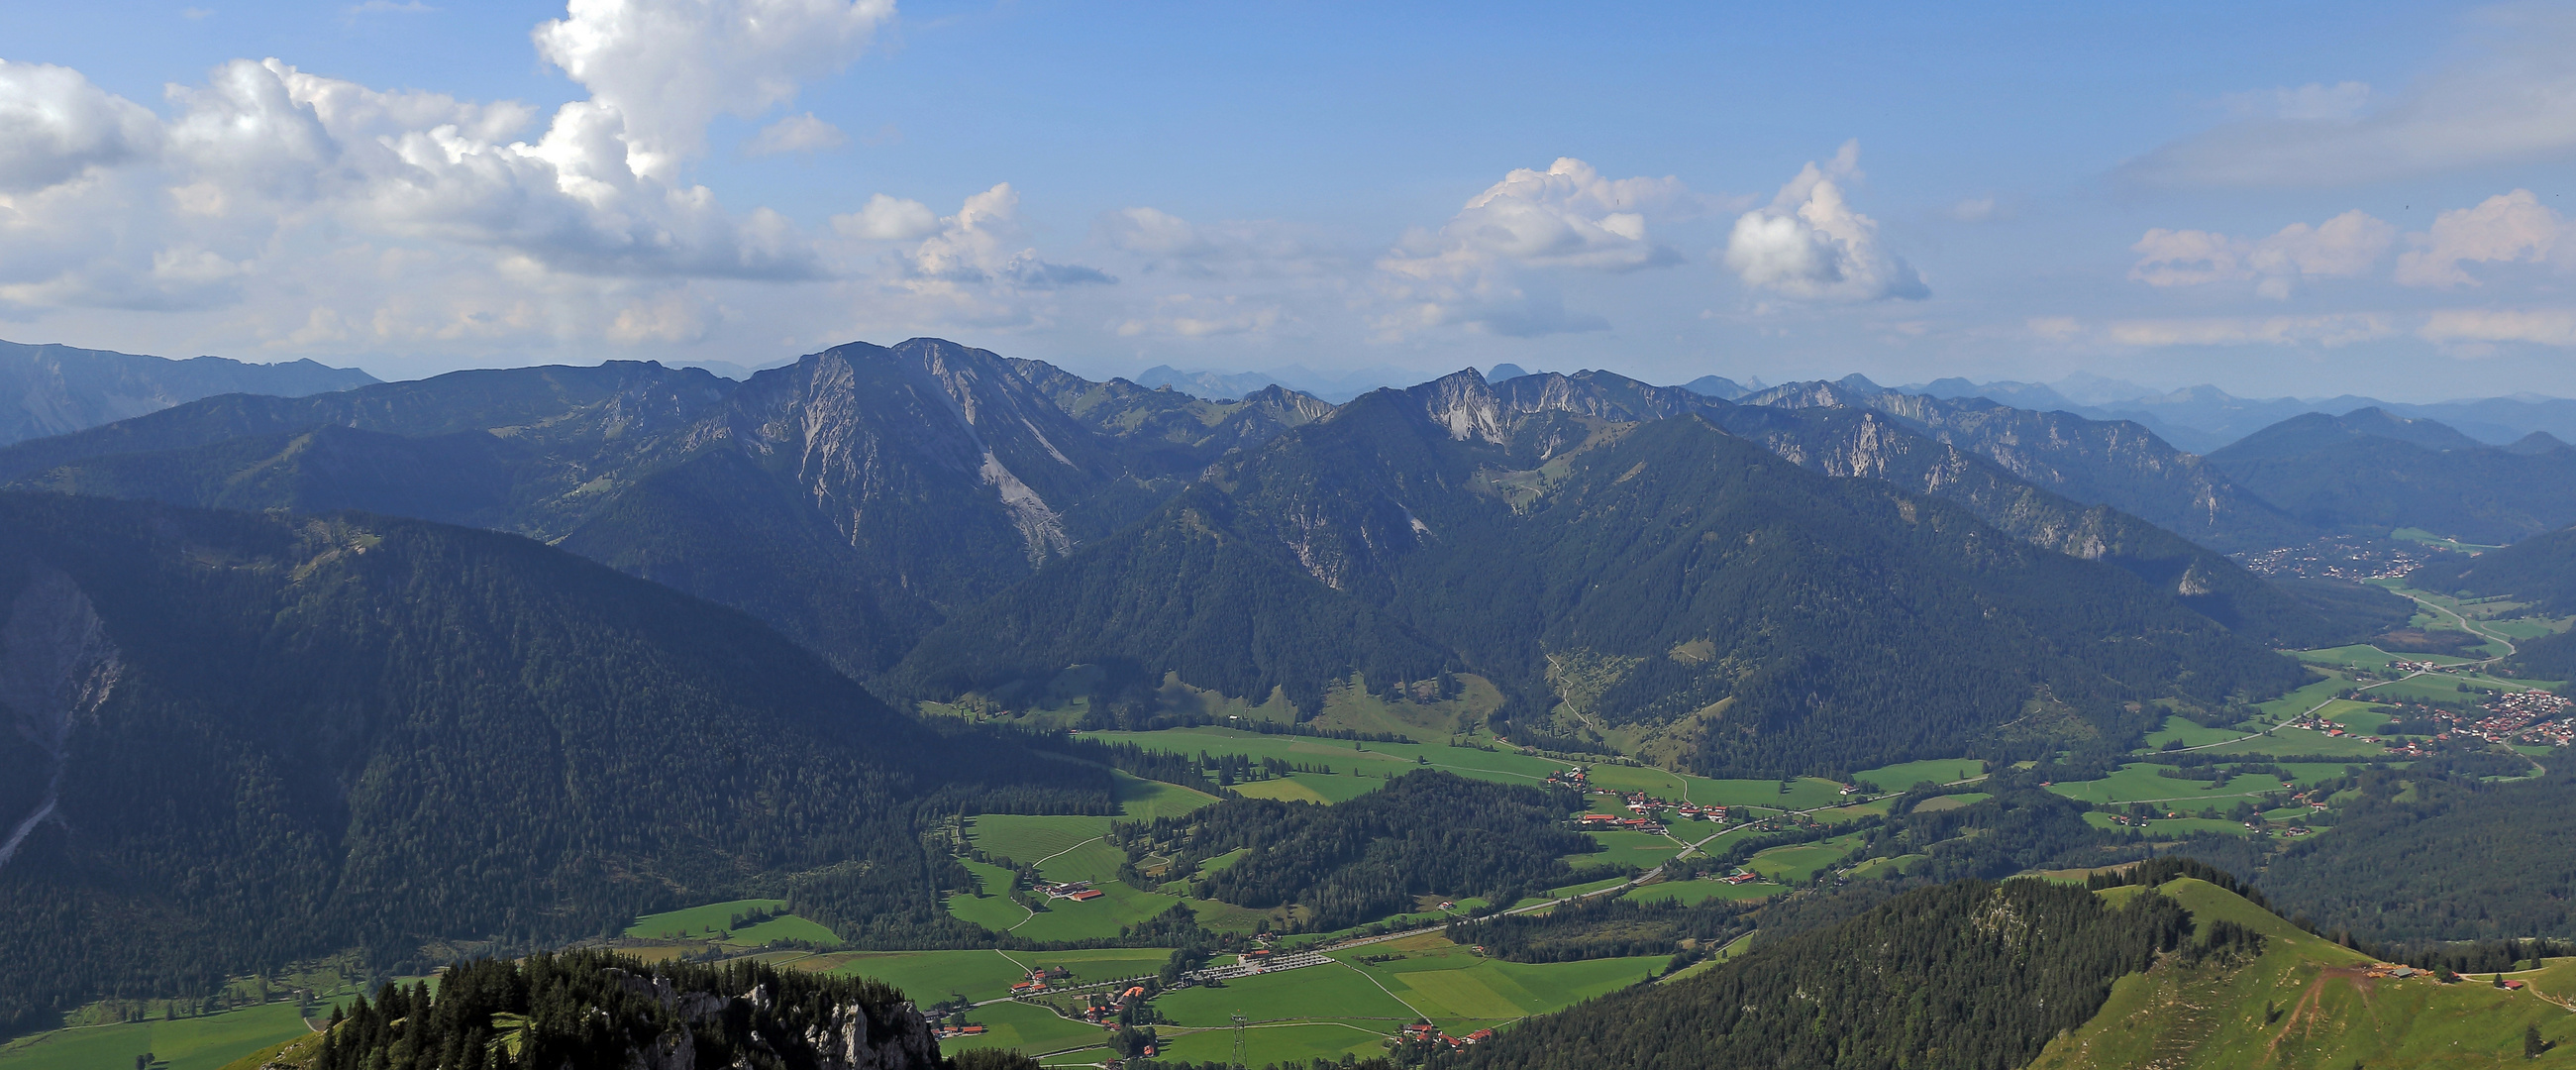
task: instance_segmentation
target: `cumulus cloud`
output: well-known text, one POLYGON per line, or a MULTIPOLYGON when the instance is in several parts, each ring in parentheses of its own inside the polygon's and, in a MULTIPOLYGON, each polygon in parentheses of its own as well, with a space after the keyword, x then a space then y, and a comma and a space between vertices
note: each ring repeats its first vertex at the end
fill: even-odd
POLYGON ((1849 208, 1841 184, 1859 179, 1857 141, 1850 141, 1823 168, 1811 161, 1781 190, 1768 207, 1747 212, 1736 220, 1725 251, 1725 263, 1750 287, 1810 301, 1853 302, 1927 298, 1930 292, 1910 265, 1881 247, 1875 221, 1849 208))
POLYGON ((1011 249, 1025 237, 1018 221, 1019 195, 1009 183, 1002 183, 965 199, 958 214, 940 220, 940 230, 927 238, 907 257, 910 273, 919 278, 952 283, 983 282, 998 279, 1028 288, 1042 289, 1114 281, 1103 272, 1086 266, 1047 263, 1031 248, 1011 249))
POLYGON ((2126 177, 2153 184, 2195 186, 2331 186, 2556 158, 2576 152, 2576 9, 2532 5, 2489 9, 2474 17, 2470 41, 2459 60, 2384 101, 2363 84, 2312 85, 2228 98, 2242 117, 2153 151, 2122 166, 2126 177))
POLYGON ((158 119, 146 109, 98 88, 77 71, 59 66, 0 61, 0 193, 25 193, 67 182, 97 167, 111 167, 155 153, 160 133, 158 119))
POLYGON ((2354 277, 2368 273, 2395 240, 2397 227, 2353 209, 2315 226, 2296 222, 2263 239, 2249 240, 2210 231, 2151 229, 2131 249, 2141 256, 2128 277, 2160 288, 2254 281, 2257 294, 2277 299, 2287 298, 2300 280, 2313 277, 2354 277))
POLYGON ((1498 264, 1620 272, 1678 264, 1679 254, 1647 237, 1645 209, 1686 203, 1689 193, 1675 177, 1608 180, 1581 159, 1559 158, 1546 172, 1519 168, 1466 203, 1459 213, 1436 231, 1415 230, 1378 264, 1385 271, 1413 278, 1457 278, 1498 264))
MULTIPOLYGON (((676 164, 705 150, 704 125, 717 113, 754 115, 792 97, 799 82, 849 62, 892 11, 882 0, 580 0, 535 34, 543 53, 593 92, 548 112, 512 101, 474 102, 430 92, 390 92, 306 72, 277 59, 229 61, 195 84, 170 87, 161 113, 105 92, 71 69, 0 62, 0 315, 140 338, 309 351, 494 352, 515 344, 557 354, 696 345, 758 316, 740 308, 816 302, 855 322, 906 326, 1036 323, 1042 294, 1112 280, 1099 269, 1040 258, 1017 221, 1017 196, 1007 184, 981 193, 945 219, 918 202, 880 195, 830 224, 836 239, 818 241, 776 211, 724 206, 712 189, 676 179, 676 164), (177 320, 116 319, 125 309, 193 313, 177 320), (833 283, 827 296, 778 283, 833 283)), ((751 151, 811 151, 846 140, 817 116, 791 114, 746 144, 751 151)))
POLYGON ((571 0, 566 17, 542 23, 532 33, 540 55, 590 91, 593 104, 617 116, 617 136, 628 149, 628 166, 638 175, 669 180, 679 163, 701 152, 706 126, 718 113, 750 117, 792 99, 802 83, 836 72, 859 58, 878 28, 894 16, 893 0, 571 0))
POLYGON ((827 151, 845 147, 849 141, 848 136, 836 126, 809 113, 784 118, 762 129, 743 148, 745 155, 762 156, 827 151))
POLYGON ((2474 207, 2441 212, 2427 232, 2408 236, 2414 248, 2399 257, 2394 279, 2403 285, 2442 288, 2480 285, 2480 281, 2461 266, 2473 263, 2539 263, 2576 261, 2576 225, 2541 203, 2531 191, 2519 189, 2492 197, 2474 207))
POLYGON ((872 196, 858 212, 832 217, 832 223, 837 232, 847 237, 871 241, 906 241, 922 238, 938 231, 941 223, 935 212, 920 201, 896 198, 880 193, 872 196))
POLYGON ((1414 228, 1376 262, 1381 297, 1397 309, 1376 319, 1381 334, 1398 335, 1421 328, 1457 324, 1515 337, 1607 329, 1607 321, 1597 315, 1569 312, 1543 274, 1555 272, 1624 273, 1678 264, 1681 255, 1649 236, 1647 214, 1695 215, 1707 204, 1674 177, 1608 179, 1582 160, 1560 157, 1546 171, 1519 168, 1466 202, 1459 213, 1436 230, 1414 228))

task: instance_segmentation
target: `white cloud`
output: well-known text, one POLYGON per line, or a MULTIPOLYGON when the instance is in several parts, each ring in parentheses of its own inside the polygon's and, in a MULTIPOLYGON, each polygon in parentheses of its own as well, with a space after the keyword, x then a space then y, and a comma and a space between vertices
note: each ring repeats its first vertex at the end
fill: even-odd
POLYGON ((1413 229, 1376 262, 1380 297, 1395 309, 1374 319, 1381 336, 1397 336, 1426 327, 1461 325, 1516 338, 1606 329, 1609 323, 1598 315, 1571 312, 1538 273, 1567 271, 1617 274, 1678 264, 1680 255, 1648 234, 1647 213, 1687 216, 1704 212, 1707 202, 1674 178, 1605 179, 1589 163, 1568 157, 1556 160, 1546 172, 1519 168, 1465 203, 1460 212, 1437 230, 1413 229))
POLYGON ((2576 260, 2576 225, 2541 203, 2530 190, 2519 190, 2491 197, 2473 208, 2449 210, 2438 215, 2428 232, 2408 236, 2413 249, 2399 256, 2394 280, 2405 285, 2443 288, 2480 285, 2479 280, 2460 266, 2467 263, 2537 263, 2576 260))
POLYGON ((2256 293, 2277 299, 2286 299, 2300 280, 2311 277, 2354 277, 2368 273, 2395 240, 2395 226, 2353 209, 2315 226, 2297 222, 2268 237, 2252 241, 2210 231, 2151 229, 2131 249, 2142 256, 2128 277, 2160 288, 2254 281, 2256 293))
POLYGON ((160 125, 150 111, 98 88, 76 70, 58 66, 0 61, 0 193, 26 193, 69 181, 96 167, 111 167, 153 154, 157 149, 160 125))
MULTIPOLYGON (((1017 196, 1007 184, 978 195, 945 221, 922 204, 881 195, 831 225, 843 240, 818 241, 767 208, 728 209, 710 188, 672 180, 672 164, 704 149, 703 124, 718 111, 751 112, 792 96, 797 80, 847 61, 891 12, 885 3, 683 0, 628 4, 580 2, 537 34, 553 58, 597 92, 544 113, 518 102, 470 102, 431 92, 389 92, 304 72, 280 60, 226 62, 197 84, 170 88, 166 116, 99 90, 74 70, 0 63, 0 317, 47 320, 48 330, 186 347, 340 353, 543 353, 551 357, 691 347, 752 324, 804 322, 812 329, 1038 324, 1057 314, 1046 295, 1111 278, 1098 269, 1041 258, 1017 222, 1017 196), (694 102, 646 85, 646 74, 714 89, 694 102)), ((832 140, 822 120, 800 115, 772 126, 761 144, 793 151, 832 140)))
POLYGON ((532 33, 540 55, 590 91, 594 103, 619 117, 618 137, 628 147, 628 165, 636 175, 669 180, 680 162, 701 152, 706 126, 718 113, 750 117, 792 99, 802 83, 836 72, 860 57, 877 28, 895 16, 892 0, 570 0, 567 17, 540 24, 532 33))
POLYGON ((2576 9, 2531 5, 2488 9, 2475 16, 2471 44, 2457 60, 2372 109, 2378 96, 2363 84, 2313 85, 2228 98, 2238 111, 2256 113, 2157 149, 2122 166, 2130 178, 2157 184, 2216 186, 2331 186, 2564 157, 2576 151, 2576 9))
POLYGON ((1624 272, 1679 263, 1679 254, 1647 237, 1645 210, 1690 204, 1690 194, 1676 178, 1608 180, 1581 159, 1559 158, 1546 172, 1519 168, 1466 203, 1459 213, 1435 232, 1416 230, 1378 263, 1382 270, 1412 278, 1456 278, 1497 265, 1624 272))
POLYGON ((1811 161, 1779 193, 1769 207, 1744 213, 1735 223, 1725 251, 1725 261, 1748 286, 1812 301, 1865 301, 1926 298, 1930 294, 1910 264, 1880 247, 1876 222, 1848 207, 1840 182, 1859 179, 1857 141, 1849 141, 1823 169, 1811 161))
POLYGON ((2547 308, 2543 309, 2460 309, 2431 312, 2416 334, 2436 344, 2517 342, 2562 347, 2576 347, 2576 309, 2547 308))
POLYGON ((1031 248, 1011 249, 1025 237, 1018 221, 1019 194, 1008 182, 966 198, 957 214, 940 220, 940 230, 926 238, 907 258, 909 273, 917 278, 946 283, 976 283, 996 281, 1031 289, 1113 282, 1110 277, 1095 268, 1046 262, 1031 248))
POLYGON ((908 241, 925 237, 940 230, 940 219, 928 206, 918 201, 896 198, 880 193, 873 195, 859 212, 831 217, 836 231, 846 237, 872 241, 908 241))
POLYGON ((848 136, 834 125, 809 113, 786 117, 762 129, 742 149, 747 156, 762 156, 801 153, 806 154, 843 148, 850 142, 848 136))

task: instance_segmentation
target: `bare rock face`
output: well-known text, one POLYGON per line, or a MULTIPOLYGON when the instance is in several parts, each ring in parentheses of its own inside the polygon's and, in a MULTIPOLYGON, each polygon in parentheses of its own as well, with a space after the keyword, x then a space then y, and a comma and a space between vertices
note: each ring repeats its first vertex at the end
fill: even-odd
POLYGON ((1888 414, 1911 425, 1933 439, 1981 457, 2019 479, 2083 503, 2109 505, 2219 550, 2275 545, 2300 538, 2301 525, 2198 456, 2180 451, 2135 422, 2094 420, 2068 413, 2019 409, 1980 398, 1940 398, 1824 382, 1789 384, 1742 398, 1741 404, 1786 409, 1844 409, 1888 414))
MULTIPOLYGON (((692 434, 697 443, 727 441, 794 479, 807 498, 855 547, 890 557, 896 569, 929 577, 939 570, 929 561, 907 569, 914 554, 1010 555, 1029 569, 1070 552, 1074 543, 1063 514, 1116 476, 1091 432, 1050 401, 1002 356, 947 342, 917 339, 889 348, 853 342, 753 378, 692 434), (943 530, 936 541, 910 527, 925 518, 943 530)), ((974 592, 925 592, 936 602, 953 602, 974 592)))
MULTIPOLYGON (((779 1057, 781 1048, 802 1048, 805 1057, 788 1061, 816 1066, 820 1070, 937 1070, 942 1059, 928 1021, 908 1002, 897 1004, 887 1014, 872 1014, 867 1006, 851 1001, 828 1009, 821 1021, 808 1026, 800 1036, 757 1036, 769 1055, 779 1057)), ((723 1019, 739 1010, 751 1012, 742 1019, 757 1022, 760 1014, 774 1009, 774 997, 763 984, 731 999, 709 992, 677 992, 665 976, 643 977, 620 972, 619 982, 626 990, 653 999, 682 1022, 677 1028, 667 1030, 629 1057, 629 1070, 698 1070, 696 1037, 699 1030, 721 1029, 723 1019)), ((730 1065, 750 1067, 747 1054, 730 1065)))
POLYGON ((0 842, 0 866, 5 866, 35 829, 54 816, 73 729, 83 716, 94 713, 114 689, 122 668, 118 650, 108 638, 91 602, 66 573, 31 562, 26 583, 12 603, 5 623, 0 623, 0 710, 21 740, 44 756, 48 782, 31 812, 0 818, 11 822, 0 842))

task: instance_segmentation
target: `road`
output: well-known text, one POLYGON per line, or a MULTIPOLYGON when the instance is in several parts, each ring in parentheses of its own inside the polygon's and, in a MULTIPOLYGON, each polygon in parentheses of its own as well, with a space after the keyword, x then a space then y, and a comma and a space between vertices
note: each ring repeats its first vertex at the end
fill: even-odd
MULTIPOLYGON (((2482 668, 2495 664, 2517 653, 2519 648, 2507 637, 2481 629, 2469 619, 2453 610, 2403 590, 2391 590, 2428 611, 2446 616, 2463 631, 2503 646, 2506 653, 2472 661, 2466 661, 2434 670, 2416 670, 2402 677, 2355 688, 2354 695, 2417 677, 2463 667, 2482 668)), ((2166 754, 2183 753, 2230 745, 2257 736, 2270 736, 2293 721, 2313 715, 2342 697, 2325 699, 2296 717, 2287 719, 2260 732, 2230 740, 2160 752, 2166 754)), ((2538 774, 2546 774, 2547 768, 2532 757, 2514 752, 2528 762, 2538 774)), ((2192 796, 2173 799, 2132 800, 2139 802, 2188 801, 2206 796, 2192 796)), ((2395 657, 2401 656, 2372 646, 2375 651, 2395 657)))

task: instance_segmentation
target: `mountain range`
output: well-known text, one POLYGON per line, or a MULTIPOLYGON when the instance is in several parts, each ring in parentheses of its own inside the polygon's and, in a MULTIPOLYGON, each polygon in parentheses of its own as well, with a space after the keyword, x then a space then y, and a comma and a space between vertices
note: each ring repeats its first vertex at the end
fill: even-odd
POLYGON ((1901 392, 1944 398, 1984 398, 2021 408, 2068 412, 2098 420, 2131 420, 2185 449, 2201 454, 2216 450, 2265 427, 2305 414, 2343 415, 2372 407, 2397 416, 2441 421, 2489 445, 2505 445, 2538 431, 2576 442, 2576 400, 2527 395, 2428 403, 2398 403, 2349 394, 2326 398, 2241 399, 2209 384, 2162 392, 2130 383, 2080 374, 2054 384, 2001 381, 1978 383, 1955 377, 1895 388, 1901 392))
POLYGON ((0 342, 0 445, 79 430, 219 394, 241 393, 297 396, 341 390, 378 382, 364 371, 328 367, 310 360, 262 365, 209 356, 178 360, 62 346, 0 342))
MULTIPOLYGON (((2009 437, 1981 424, 1968 448, 1911 419, 1779 387, 1771 404, 1740 405, 1601 372, 1523 375, 1493 385, 1471 370, 1404 391, 1378 390, 1339 407, 1274 386, 1222 403, 921 338, 892 347, 844 345, 733 384, 700 370, 637 364, 474 371, 300 399, 228 396, 0 451, 0 479, 26 489, 235 509, 364 510, 512 531, 749 613, 903 702, 1044 691, 1067 665, 1089 665, 1101 705, 1147 713, 1164 678, 1253 703, 1277 692, 1310 715, 1355 674, 1378 690, 1458 672, 1485 675, 1508 699, 1496 716, 1533 732, 1644 732, 1711 770, 1788 771, 1892 760, 2044 710, 2060 734, 2125 736, 2136 702, 2165 698, 2213 711, 2292 672, 2262 647, 2319 644, 2351 633, 2221 556, 2110 505, 2041 488, 1986 455, 2009 437), (1653 622, 1629 612, 1644 576, 1661 574, 1689 595, 1677 616, 1653 622), (1908 687, 1906 676, 1975 664, 1956 687, 1908 687), (1882 714, 1896 706, 1926 711, 1900 732, 1882 714)), ((2155 490, 2173 499, 2210 492, 2186 475, 2155 490)))

